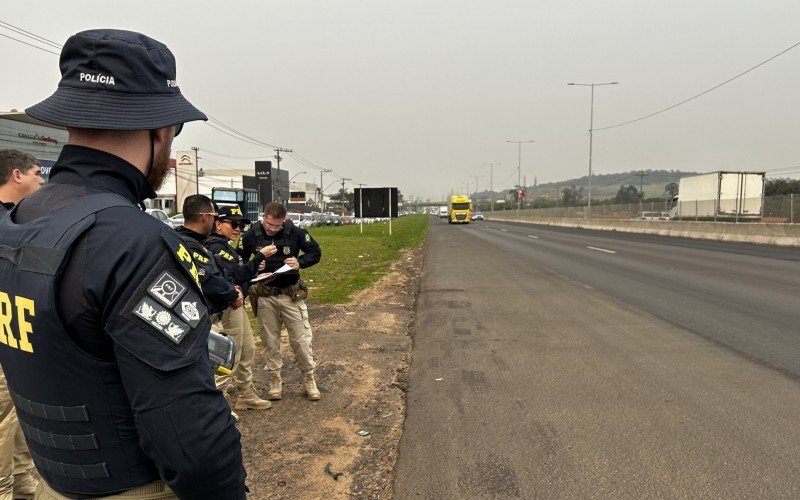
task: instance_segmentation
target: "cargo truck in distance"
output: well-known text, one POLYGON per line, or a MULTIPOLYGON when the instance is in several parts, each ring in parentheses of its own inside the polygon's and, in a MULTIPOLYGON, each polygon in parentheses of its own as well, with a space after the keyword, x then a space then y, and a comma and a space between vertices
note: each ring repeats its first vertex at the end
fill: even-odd
POLYGON ((460 195, 453 195, 449 197, 448 210, 448 223, 462 223, 469 224, 471 219, 471 201, 468 196, 460 195))
POLYGON ((669 215, 669 220, 684 220, 736 222, 761 221, 763 207, 765 172, 739 172, 719 171, 702 175, 680 178, 678 194, 674 199, 669 215))

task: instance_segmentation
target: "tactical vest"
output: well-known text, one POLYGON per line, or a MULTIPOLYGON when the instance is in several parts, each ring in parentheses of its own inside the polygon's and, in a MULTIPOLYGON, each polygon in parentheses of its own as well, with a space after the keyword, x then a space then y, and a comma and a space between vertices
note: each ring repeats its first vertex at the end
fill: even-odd
POLYGON ((116 194, 101 194, 82 197, 57 211, 25 224, 14 224, 11 220, 12 211, 0 216, 0 359, 26 440, 37 469, 49 485, 60 491, 89 496, 124 490, 157 480, 159 476, 154 464, 141 450, 132 412, 115 362, 95 359, 84 352, 71 340, 59 317, 54 279, 72 245, 94 223, 96 211, 117 206, 134 206, 129 201, 116 194))
MULTIPOLYGON (((279 236, 273 237, 266 234, 261 223, 255 223, 253 227, 258 249, 262 248, 271 244, 276 246, 277 252, 271 256, 265 259, 265 270, 271 272, 276 270, 284 265, 284 260, 289 257, 298 257, 300 249, 299 245, 296 239, 291 238, 291 229, 285 226, 281 231, 279 236)), ((279 278, 272 282, 274 286, 281 287, 286 287, 295 284, 299 279, 300 275, 298 271, 289 271, 279 278)))

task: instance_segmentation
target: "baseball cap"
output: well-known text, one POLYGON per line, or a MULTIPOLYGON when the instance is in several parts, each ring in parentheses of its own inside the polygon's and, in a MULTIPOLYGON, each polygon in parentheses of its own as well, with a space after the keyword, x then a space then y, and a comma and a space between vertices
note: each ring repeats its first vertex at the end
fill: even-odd
POLYGON ((61 80, 55 93, 43 101, 26 109, 26 114, 45 122, 66 127, 111 130, 151 130, 197 120, 207 120, 206 115, 197 109, 183 96, 177 83, 175 58, 166 45, 145 35, 131 31, 108 29, 96 29, 80 32, 70 37, 63 46, 60 59, 61 80))
POLYGON ((243 221, 246 224, 251 224, 251 222, 248 218, 243 215, 241 208, 237 205, 218 205, 217 210, 217 220, 243 221))

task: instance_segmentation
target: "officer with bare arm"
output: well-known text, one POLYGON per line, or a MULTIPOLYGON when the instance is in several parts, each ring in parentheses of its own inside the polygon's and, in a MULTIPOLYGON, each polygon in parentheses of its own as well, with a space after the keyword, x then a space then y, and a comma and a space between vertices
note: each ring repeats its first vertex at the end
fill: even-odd
POLYGON ((268 399, 277 400, 282 399, 282 380, 281 375, 282 361, 280 349, 281 326, 285 325, 288 332, 289 342, 294 354, 296 363, 304 374, 303 389, 309 400, 320 400, 320 395, 314 375, 315 362, 312 351, 312 333, 305 299, 308 288, 300 279, 299 270, 317 264, 321 258, 320 247, 307 231, 286 220, 287 211, 281 203, 273 202, 266 205, 262 221, 256 222, 242 237, 242 256, 246 261, 257 252, 267 247, 271 255, 265 259, 265 271, 272 273, 287 265, 291 269, 287 272, 277 273, 265 282, 251 287, 250 292, 256 297, 257 315, 261 337, 266 347, 266 368, 269 373, 269 384, 268 399))
MULTIPOLYGON (((21 429, 6 382, 4 373, 0 369, 0 499, 21 498, 32 498, 37 484, 32 472, 34 466, 21 429)), ((41 169, 37 160, 31 155, 15 149, 2 149, 0 153, 0 211, 0 218, 23 198, 37 190, 44 182, 40 175, 41 169)))
POLYGON ((60 56, 61 81, 54 95, 25 110, 31 117, 67 128, 69 139, 51 172, 49 182, 17 205, 0 223, 0 359, 31 455, 41 478, 35 497, 48 499, 101 497, 135 499, 241 499, 247 496, 239 435, 225 400, 215 386, 208 346, 210 322, 193 258, 177 233, 138 208, 144 199, 154 198, 167 173, 171 143, 184 123, 207 118, 183 97, 177 83, 174 56, 165 45, 140 33, 100 28, 79 33, 67 39, 60 56))

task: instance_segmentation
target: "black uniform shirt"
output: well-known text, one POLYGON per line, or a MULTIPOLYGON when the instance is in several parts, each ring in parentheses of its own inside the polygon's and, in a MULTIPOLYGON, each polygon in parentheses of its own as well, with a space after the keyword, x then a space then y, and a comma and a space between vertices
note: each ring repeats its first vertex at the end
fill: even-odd
POLYGON ((257 275, 259 264, 265 259, 262 253, 256 252, 253 258, 247 262, 243 262, 243 260, 227 238, 216 233, 213 233, 202 243, 216 258, 226 278, 234 284, 240 286, 242 293, 246 295, 249 287, 249 281, 257 275))
MULTIPOLYGON (((240 254, 245 261, 265 246, 275 244, 278 252, 266 259, 265 270, 271 272, 280 268, 288 257, 296 257, 301 268, 306 268, 317 264, 321 258, 321 250, 318 244, 305 229, 297 227, 291 221, 286 220, 282 228, 273 236, 266 234, 260 221, 253 224, 251 228, 242 235, 240 254), (256 233, 256 225, 263 233, 263 237, 259 237, 256 233)), ((282 274, 270 282, 270 285, 278 287, 287 287, 296 283, 299 279, 299 272, 291 271, 282 274)))
MULTIPOLYGON (((190 256, 184 266, 166 245, 163 231, 171 231, 161 222, 130 207, 116 207, 97 212, 94 224, 74 244, 56 280, 58 306, 62 322, 71 338, 88 355, 116 362, 136 427, 119 431, 138 433, 141 449, 152 460, 162 479, 182 498, 245 498, 245 492, 240 440, 227 404, 215 386, 205 341, 209 329, 204 306, 201 321, 190 325, 192 329, 186 338, 199 340, 169 348, 170 340, 159 338, 162 334, 134 315, 130 307, 142 293, 146 294, 158 277, 154 272, 166 269, 191 289, 195 289, 188 269, 194 269, 190 256)), ((15 222, 23 223, 53 212, 78 198, 95 193, 117 193, 135 204, 156 194, 140 170, 119 157, 90 148, 66 145, 52 170, 47 184, 20 203, 15 212, 15 222)), ((173 232, 165 239, 181 243, 173 232)))
POLYGON ((238 298, 238 293, 233 286, 233 282, 228 281, 219 267, 215 258, 203 245, 207 237, 181 225, 177 230, 189 247, 196 264, 203 293, 210 304, 212 313, 217 313, 224 310, 238 298))

